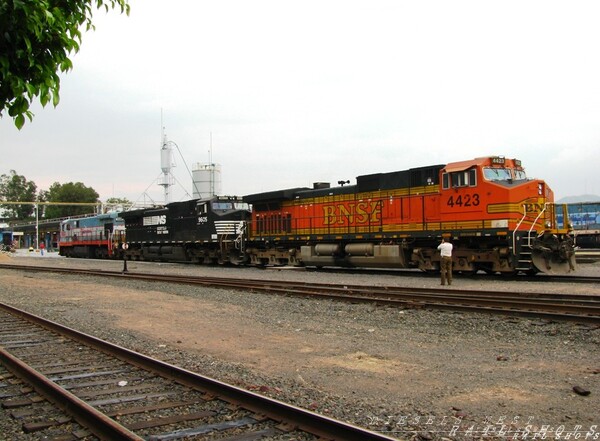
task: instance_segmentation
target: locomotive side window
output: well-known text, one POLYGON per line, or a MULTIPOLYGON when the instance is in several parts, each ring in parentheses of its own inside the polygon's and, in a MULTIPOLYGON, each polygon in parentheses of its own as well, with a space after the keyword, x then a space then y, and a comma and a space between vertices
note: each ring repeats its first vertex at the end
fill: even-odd
POLYGON ((477 185, 476 178, 476 169, 472 169, 470 170, 469 171, 469 186, 473 187, 477 185))
POLYGON ((196 208, 197 210, 197 214, 206 214, 207 212, 207 204, 205 203, 200 203, 202 204, 198 204, 196 208))
POLYGON ((464 187, 469 186, 473 187, 477 185, 476 178, 476 169, 471 169, 467 171, 454 172, 448 173, 444 173, 442 177, 442 181, 443 189, 447 189, 451 187, 464 187))
POLYGON ((455 173, 451 173, 451 183, 452 187, 459 187, 466 186, 466 173, 464 172, 459 172, 455 173))

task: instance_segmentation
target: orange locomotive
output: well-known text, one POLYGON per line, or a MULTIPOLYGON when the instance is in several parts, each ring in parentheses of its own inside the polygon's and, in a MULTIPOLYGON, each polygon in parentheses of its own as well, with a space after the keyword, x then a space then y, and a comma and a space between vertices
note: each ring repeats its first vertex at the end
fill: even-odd
POLYGON ((297 188, 244 196, 244 201, 253 204, 252 221, 250 227, 247 254, 253 264, 285 264, 315 266, 340 266, 398 268, 419 268, 425 271, 438 271, 440 258, 437 249, 441 237, 449 238, 454 245, 453 262, 455 271, 468 272, 484 271, 505 273, 526 272, 566 273, 574 270, 574 248, 565 207, 555 206, 553 192, 544 181, 527 178, 519 160, 500 157, 485 157, 467 161, 411 169, 402 171, 359 176, 356 184, 330 188, 329 184, 317 183, 313 189, 297 188), (562 210, 565 226, 557 225, 557 213, 562 210))

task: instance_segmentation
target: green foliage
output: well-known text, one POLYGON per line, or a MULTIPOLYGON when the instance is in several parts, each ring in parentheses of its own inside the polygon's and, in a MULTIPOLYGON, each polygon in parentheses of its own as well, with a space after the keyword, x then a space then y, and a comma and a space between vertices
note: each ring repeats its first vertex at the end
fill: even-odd
POLYGON ((74 183, 72 182, 62 184, 55 182, 44 195, 48 202, 71 202, 75 205, 47 205, 45 212, 45 218, 58 218, 86 214, 94 212, 94 207, 90 205, 77 205, 83 203, 100 203, 98 199, 99 195, 93 188, 87 187, 81 182, 74 183))
POLYGON ((110 205, 112 210, 116 206, 128 207, 132 205, 133 203, 129 199, 125 198, 111 197, 106 200, 105 204, 110 205))
MULTIPOLYGON (((24 176, 17 174, 15 170, 11 170, 9 175, 3 174, 0 177, 0 201, 16 202, 32 202, 36 200, 37 185, 32 181, 28 181, 24 176)), ((24 220, 31 216, 34 210, 34 204, 17 205, 11 204, 3 204, 0 202, 0 206, 5 210, 5 214, 10 218, 16 220, 24 220)))
POLYGON ((50 102, 56 107, 59 102, 60 79, 58 73, 69 71, 73 66, 69 54, 78 52, 81 42, 81 29, 89 30, 94 28, 91 20, 94 6, 108 10, 119 7, 122 13, 130 14, 127 0, 1 0, 0 5, 0 118, 6 109, 19 129, 23 127, 26 117, 31 120, 33 115, 29 108, 34 97, 38 97, 43 107, 50 102))

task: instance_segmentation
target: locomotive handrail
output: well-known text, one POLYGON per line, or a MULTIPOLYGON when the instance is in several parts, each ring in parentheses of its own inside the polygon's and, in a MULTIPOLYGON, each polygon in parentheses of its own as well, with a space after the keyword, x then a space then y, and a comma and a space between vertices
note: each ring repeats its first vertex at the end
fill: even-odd
POLYGON ((526 206, 527 205, 523 204, 523 216, 519 222, 517 224, 514 230, 512 235, 513 247, 513 252, 515 251, 516 247, 516 233, 523 222, 527 216, 527 211, 526 206))
POLYGON ((238 225, 238 234, 234 242, 235 244, 235 248, 239 250, 243 253, 245 252, 244 236, 247 229, 247 225, 246 221, 240 221, 238 225))
MULTIPOLYGON (((544 207, 536 217, 528 231, 527 242, 526 246, 530 248, 532 247, 531 242, 531 234, 541 216, 545 213, 547 209, 548 203, 544 203, 544 207)), ((517 249, 516 248, 516 233, 523 222, 527 216, 527 211, 526 206, 527 205, 523 204, 523 216, 516 226, 513 232, 513 250, 517 249)))
POLYGON ((534 221, 529 231, 528 240, 528 246, 532 247, 531 246, 531 232, 537 223, 542 214, 545 213, 548 205, 548 203, 544 203, 544 207, 540 212, 534 221))

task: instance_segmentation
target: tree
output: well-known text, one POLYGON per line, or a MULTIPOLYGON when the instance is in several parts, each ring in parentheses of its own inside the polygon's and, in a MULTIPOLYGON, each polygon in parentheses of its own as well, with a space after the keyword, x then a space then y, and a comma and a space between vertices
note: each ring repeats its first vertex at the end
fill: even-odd
POLYGON ((63 184, 56 182, 51 185, 45 196, 48 202, 71 202, 75 205, 47 205, 45 212, 45 218, 58 218, 93 213, 94 209, 92 205, 78 205, 83 203, 100 204, 98 199, 99 195, 93 188, 87 187, 81 182, 75 183, 71 182, 63 184))
MULTIPOLYGON (((32 181, 28 181, 23 175, 18 175, 15 170, 11 170, 10 175, 2 174, 0 177, 0 201, 15 202, 34 202, 36 199, 37 185, 32 181)), ((0 206, 5 209, 8 217, 19 220, 25 219, 31 216, 34 210, 34 204, 17 205, 0 203, 0 206)))
POLYGON ((130 9, 127 0, 3 0, 0 4, 0 116, 6 108, 19 130, 25 124, 25 116, 32 120, 33 115, 29 108, 34 97, 39 97, 42 107, 51 101, 56 108, 59 101, 60 80, 58 72, 67 72, 73 67, 69 57, 72 52, 78 52, 81 42, 81 27, 88 31, 94 28, 92 21, 92 9, 94 5, 99 8, 103 6, 107 10, 118 7, 128 15, 130 9))
POLYGON ((114 209, 117 208, 122 209, 122 207, 129 207, 134 204, 127 198, 125 198, 111 197, 106 200, 105 204, 110 205, 110 209, 114 209))

